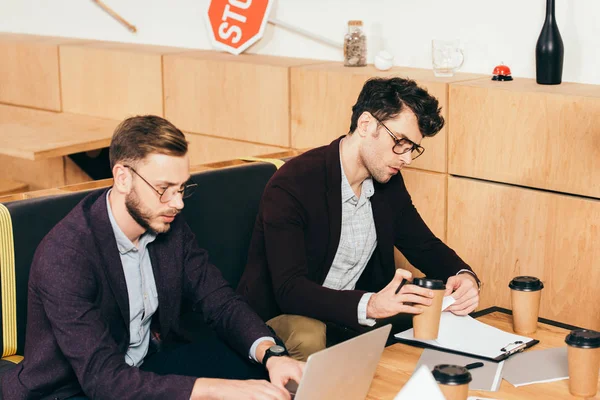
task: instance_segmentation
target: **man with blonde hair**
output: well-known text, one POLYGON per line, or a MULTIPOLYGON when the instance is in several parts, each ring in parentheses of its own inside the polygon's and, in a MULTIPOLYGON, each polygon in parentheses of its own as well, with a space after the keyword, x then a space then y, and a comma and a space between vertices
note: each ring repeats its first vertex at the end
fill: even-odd
POLYGON ((24 360, 5 376, 2 383, 4 399, 51 398, 136 399, 289 399, 291 395, 283 388, 289 379, 300 380, 304 365, 286 356, 285 348, 277 346, 273 333, 239 296, 234 293, 217 268, 210 263, 207 252, 198 246, 194 234, 179 214, 196 185, 190 181, 188 147, 183 133, 166 120, 155 116, 141 116, 124 120, 115 131, 110 148, 110 158, 114 181, 112 188, 93 192, 81 201, 41 242, 34 257, 29 280, 27 329, 24 360), (201 311, 205 321, 219 336, 188 344, 182 332, 180 316, 185 302, 190 302, 201 311))

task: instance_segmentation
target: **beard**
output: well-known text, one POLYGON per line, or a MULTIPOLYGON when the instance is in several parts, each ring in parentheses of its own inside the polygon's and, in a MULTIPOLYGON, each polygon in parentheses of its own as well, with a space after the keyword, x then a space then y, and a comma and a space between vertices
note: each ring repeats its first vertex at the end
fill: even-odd
POLYGON ((382 171, 376 168, 367 168, 367 169, 374 180, 379 183, 384 184, 388 182, 392 177, 393 175, 386 171, 382 171))
POLYGON ((361 155, 361 161, 364 167, 366 168, 372 179, 379 183, 384 184, 388 182, 393 176, 388 170, 389 169, 385 166, 378 167, 379 156, 375 154, 371 154, 370 152, 366 152, 365 154, 361 155))
POLYGON ((177 210, 170 210, 164 213, 158 213, 154 214, 143 207, 139 197, 133 189, 125 198, 125 202, 126 208, 135 222, 147 231, 155 235, 168 232, 170 228, 170 223, 160 221, 153 224, 153 220, 158 219, 162 214, 172 216, 177 214, 177 210))

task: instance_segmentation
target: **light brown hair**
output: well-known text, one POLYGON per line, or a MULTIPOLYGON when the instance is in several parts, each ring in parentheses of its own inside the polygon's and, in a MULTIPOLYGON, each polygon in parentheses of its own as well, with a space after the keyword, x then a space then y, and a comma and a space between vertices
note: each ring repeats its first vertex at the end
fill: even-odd
POLYGON ((187 152, 188 148, 188 144, 183 133, 171 123, 165 119, 154 115, 132 117, 124 120, 116 128, 111 141, 109 153, 111 170, 118 163, 130 163, 134 164, 138 161, 142 160, 151 154, 163 154, 173 156, 184 156, 187 152))

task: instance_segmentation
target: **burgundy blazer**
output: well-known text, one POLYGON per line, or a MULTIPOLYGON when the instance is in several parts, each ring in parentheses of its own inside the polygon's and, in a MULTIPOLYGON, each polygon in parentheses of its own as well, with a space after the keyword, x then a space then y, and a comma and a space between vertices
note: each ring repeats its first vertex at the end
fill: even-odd
POLYGON ((248 262, 237 291, 246 297, 250 304, 265 321, 281 314, 297 314, 348 326, 355 329, 359 328, 357 313, 358 302, 365 292, 378 292, 391 281, 395 272, 393 249, 397 247, 411 263, 431 278, 445 279, 463 269, 471 269, 468 265, 430 231, 414 207, 401 175, 396 175, 386 184, 374 183, 376 193, 370 198, 377 236, 377 246, 354 290, 332 290, 322 286, 331 266, 339 244, 341 229, 341 175, 339 145, 340 137, 329 145, 311 150, 289 161, 279 169, 269 182, 262 197, 250 247, 248 262))
MULTIPOLYGON (((4 376, 2 386, 4 399, 61 399, 78 393, 81 389, 92 399, 189 399, 196 378, 172 375, 161 376, 126 364, 124 355, 129 345, 129 302, 125 278, 114 235, 107 212, 106 197, 107 190, 89 194, 41 242, 34 257, 29 280, 27 325, 24 360, 4 376)), ((264 323, 230 287, 216 267, 210 264, 207 253, 198 247, 194 234, 179 215, 168 233, 161 234, 148 246, 157 287, 159 307, 153 318, 157 320, 161 337, 168 338, 181 334, 179 325, 183 299, 190 300, 201 310, 207 323, 238 352, 246 357, 253 342, 261 336, 273 336, 264 323)))

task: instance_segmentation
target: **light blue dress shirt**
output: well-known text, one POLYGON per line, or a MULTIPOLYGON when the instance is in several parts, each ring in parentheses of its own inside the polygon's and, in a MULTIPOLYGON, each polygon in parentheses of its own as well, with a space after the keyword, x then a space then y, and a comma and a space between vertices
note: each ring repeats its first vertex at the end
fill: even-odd
MULTIPOLYGON (((144 233, 139 239, 137 247, 130 241, 117 224, 114 218, 110 204, 109 197, 111 190, 109 190, 106 199, 109 219, 114 233, 124 272, 128 294, 130 314, 130 344, 125 355, 125 360, 127 364, 138 367, 142 364, 149 348, 151 319, 158 307, 158 296, 150 257, 147 246, 156 239, 156 235, 149 232, 144 233)), ((261 341, 274 340, 270 337, 261 337, 254 342, 249 351, 249 358, 258 361, 256 357, 256 350, 261 341)))

